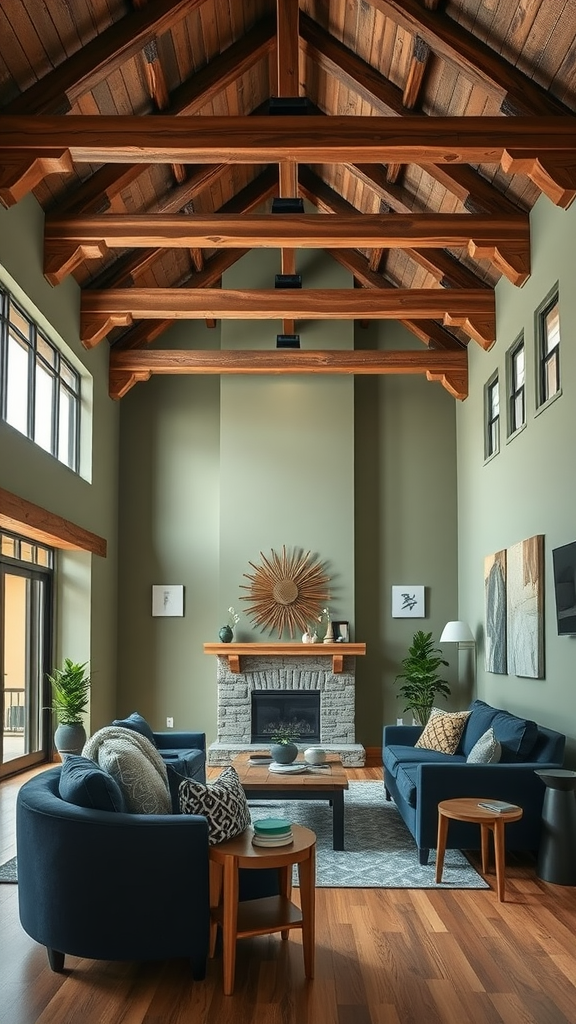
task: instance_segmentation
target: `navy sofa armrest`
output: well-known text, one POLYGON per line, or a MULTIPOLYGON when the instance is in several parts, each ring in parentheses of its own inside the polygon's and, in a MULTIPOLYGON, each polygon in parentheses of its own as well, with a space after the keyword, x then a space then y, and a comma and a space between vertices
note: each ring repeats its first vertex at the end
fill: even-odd
MULTIPOLYGON (((542 807, 546 787, 534 770, 545 765, 529 763, 482 765, 440 762, 420 764, 416 772, 418 799, 416 842, 419 847, 436 847, 438 817, 437 812, 438 803, 444 800, 462 797, 475 798, 493 798, 507 801, 521 806, 524 812, 522 821, 515 828, 517 832, 529 836, 539 836, 542 807)), ((523 848, 536 848, 538 844, 537 838, 532 845, 523 848)))
POLYGON ((402 746, 414 746, 416 742, 423 730, 423 726, 419 725, 388 725, 383 727, 383 746, 389 746, 393 745, 402 746))
POLYGON ((199 732, 171 731, 154 732, 154 736, 157 748, 160 752, 164 749, 195 749, 206 752, 206 737, 205 733, 199 732))

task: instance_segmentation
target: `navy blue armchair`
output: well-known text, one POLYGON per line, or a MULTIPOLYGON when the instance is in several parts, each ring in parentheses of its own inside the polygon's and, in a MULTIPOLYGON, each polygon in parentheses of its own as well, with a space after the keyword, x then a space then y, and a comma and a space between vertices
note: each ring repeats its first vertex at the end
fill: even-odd
MULTIPOLYGON (((46 948, 51 969, 62 972, 66 954, 100 960, 140 960, 188 958, 194 979, 204 979, 209 946, 209 864, 208 825, 205 816, 137 814, 89 809, 66 801, 59 796, 60 766, 37 775, 22 786, 17 797, 16 823, 19 911, 23 929, 46 948)), ((251 892, 240 878, 241 899, 278 893, 277 871, 249 872, 251 892)))

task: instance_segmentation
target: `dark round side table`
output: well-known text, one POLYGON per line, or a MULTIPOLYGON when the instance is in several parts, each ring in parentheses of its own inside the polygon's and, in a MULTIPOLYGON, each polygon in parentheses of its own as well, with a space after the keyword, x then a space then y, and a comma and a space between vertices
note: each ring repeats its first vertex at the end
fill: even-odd
POLYGON ((537 862, 537 876, 543 880, 557 884, 572 886, 576 885, 576 771, 564 769, 544 769, 536 771, 546 786, 542 814, 542 829, 537 862))

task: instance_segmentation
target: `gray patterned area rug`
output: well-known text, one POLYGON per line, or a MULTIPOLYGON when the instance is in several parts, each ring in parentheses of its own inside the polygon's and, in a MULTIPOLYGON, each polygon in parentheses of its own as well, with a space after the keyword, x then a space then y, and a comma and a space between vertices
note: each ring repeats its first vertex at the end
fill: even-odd
MULTIPOLYGON (((345 851, 332 850, 332 811, 327 801, 277 801, 250 800, 252 821, 265 817, 282 817, 312 829, 317 834, 317 860, 316 883, 317 887, 452 889, 484 889, 489 887, 460 850, 446 850, 442 884, 435 883, 435 850, 430 850, 430 863, 425 866, 419 865, 416 845, 393 802, 385 802, 383 782, 351 781, 345 795, 345 851)), ((297 884, 296 870, 293 884, 297 884)))
POLYGON ((0 866, 0 884, 2 883, 17 884, 17 867, 16 856, 0 866))

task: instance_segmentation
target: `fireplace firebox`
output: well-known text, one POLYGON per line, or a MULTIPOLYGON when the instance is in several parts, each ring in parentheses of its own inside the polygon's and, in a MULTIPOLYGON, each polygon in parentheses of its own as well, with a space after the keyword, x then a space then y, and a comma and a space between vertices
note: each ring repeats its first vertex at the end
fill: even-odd
POLYGON ((252 691, 251 700, 251 742, 269 742, 271 737, 279 728, 291 727, 294 731, 296 741, 320 742, 320 691, 252 691))

